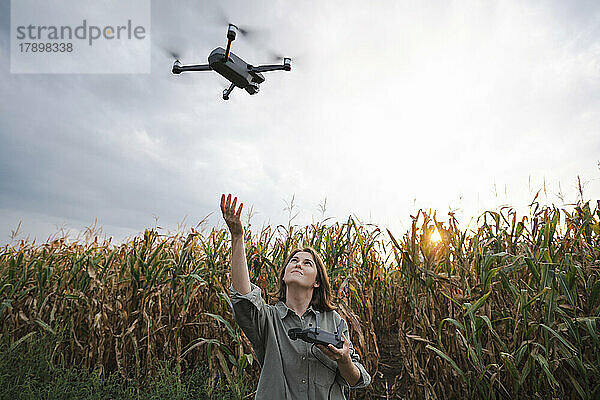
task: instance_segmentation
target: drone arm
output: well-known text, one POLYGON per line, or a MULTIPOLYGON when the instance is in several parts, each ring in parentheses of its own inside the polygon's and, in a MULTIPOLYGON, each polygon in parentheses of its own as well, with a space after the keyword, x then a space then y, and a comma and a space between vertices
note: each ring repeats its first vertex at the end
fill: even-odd
POLYGON ((250 71, 257 72, 262 73, 260 72, 265 72, 281 70, 290 71, 291 69, 291 65, 287 64, 288 65, 284 64, 285 65, 271 65, 253 66, 249 68, 250 71))
POLYGON ((184 65, 182 65, 177 59, 173 65, 172 72, 175 74, 180 74, 181 72, 200 71, 208 71, 212 70, 210 66, 211 65, 206 64, 184 65))
POLYGON ((225 58, 225 61, 229 60, 229 58, 231 47, 232 40, 228 40, 228 41, 224 58, 225 58))
POLYGON ((229 24, 228 31, 227 35, 228 41, 225 53, 225 61, 228 61, 229 59, 231 47, 232 42, 235 40, 238 28, 234 25, 233 24, 229 24))
POLYGON ((182 70, 185 71, 210 71, 211 69, 210 65, 206 64, 198 64, 196 65, 188 65, 182 66, 182 70))

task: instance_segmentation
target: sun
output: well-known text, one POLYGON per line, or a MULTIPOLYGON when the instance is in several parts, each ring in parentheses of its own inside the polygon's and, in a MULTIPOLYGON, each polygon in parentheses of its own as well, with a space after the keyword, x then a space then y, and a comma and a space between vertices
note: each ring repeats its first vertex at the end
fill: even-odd
POLYGON ((434 231, 431 235, 430 240, 433 242, 438 243, 442 241, 442 238, 436 226, 434 229, 434 231))

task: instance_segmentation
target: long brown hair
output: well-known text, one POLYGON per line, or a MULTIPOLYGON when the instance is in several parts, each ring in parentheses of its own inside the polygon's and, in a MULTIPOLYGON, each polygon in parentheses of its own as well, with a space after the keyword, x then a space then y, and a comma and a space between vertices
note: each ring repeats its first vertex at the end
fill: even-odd
POLYGON ((316 279, 320 286, 314 288, 310 305, 316 310, 322 312, 336 310, 337 308, 332 302, 332 298, 331 287, 325 266, 321 258, 314 248, 309 246, 302 248, 298 248, 292 251, 279 271, 279 288, 275 295, 280 301, 285 302, 286 300, 286 292, 287 288, 284 280, 285 270, 292 257, 299 252, 308 252, 313 256, 317 269, 317 277, 316 279))

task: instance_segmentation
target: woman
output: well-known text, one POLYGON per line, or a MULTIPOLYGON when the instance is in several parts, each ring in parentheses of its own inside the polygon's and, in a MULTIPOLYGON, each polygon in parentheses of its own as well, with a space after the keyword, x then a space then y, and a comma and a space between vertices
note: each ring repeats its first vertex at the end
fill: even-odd
POLYGON ((294 250, 288 257, 279 274, 279 300, 274 306, 264 303, 259 287, 250 282, 244 246, 243 229, 240 219, 243 203, 236 209, 237 196, 231 203, 231 193, 225 198, 224 193, 221 198, 221 209, 232 238, 231 278, 233 283, 230 289, 234 318, 251 342, 261 367, 261 373, 255 398, 268 400, 279 399, 344 399, 342 387, 359 388, 365 387, 371 382, 371 377, 359 361, 359 357, 350 341, 347 328, 343 332, 344 344, 341 350, 333 346, 313 345, 300 340, 291 340, 287 333, 292 328, 311 328, 316 326, 316 310, 320 313, 319 328, 334 333, 341 319, 331 302, 331 290, 326 270, 320 256, 310 247, 294 250))

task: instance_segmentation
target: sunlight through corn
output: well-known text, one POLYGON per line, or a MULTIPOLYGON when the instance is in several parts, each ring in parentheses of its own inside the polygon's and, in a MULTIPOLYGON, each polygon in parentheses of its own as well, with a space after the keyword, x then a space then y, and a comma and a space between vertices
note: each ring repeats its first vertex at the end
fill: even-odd
POLYGON ((437 227, 435 227, 433 232, 431 235, 430 240, 435 243, 438 243, 442 241, 442 238, 439 231, 438 231, 437 227))

